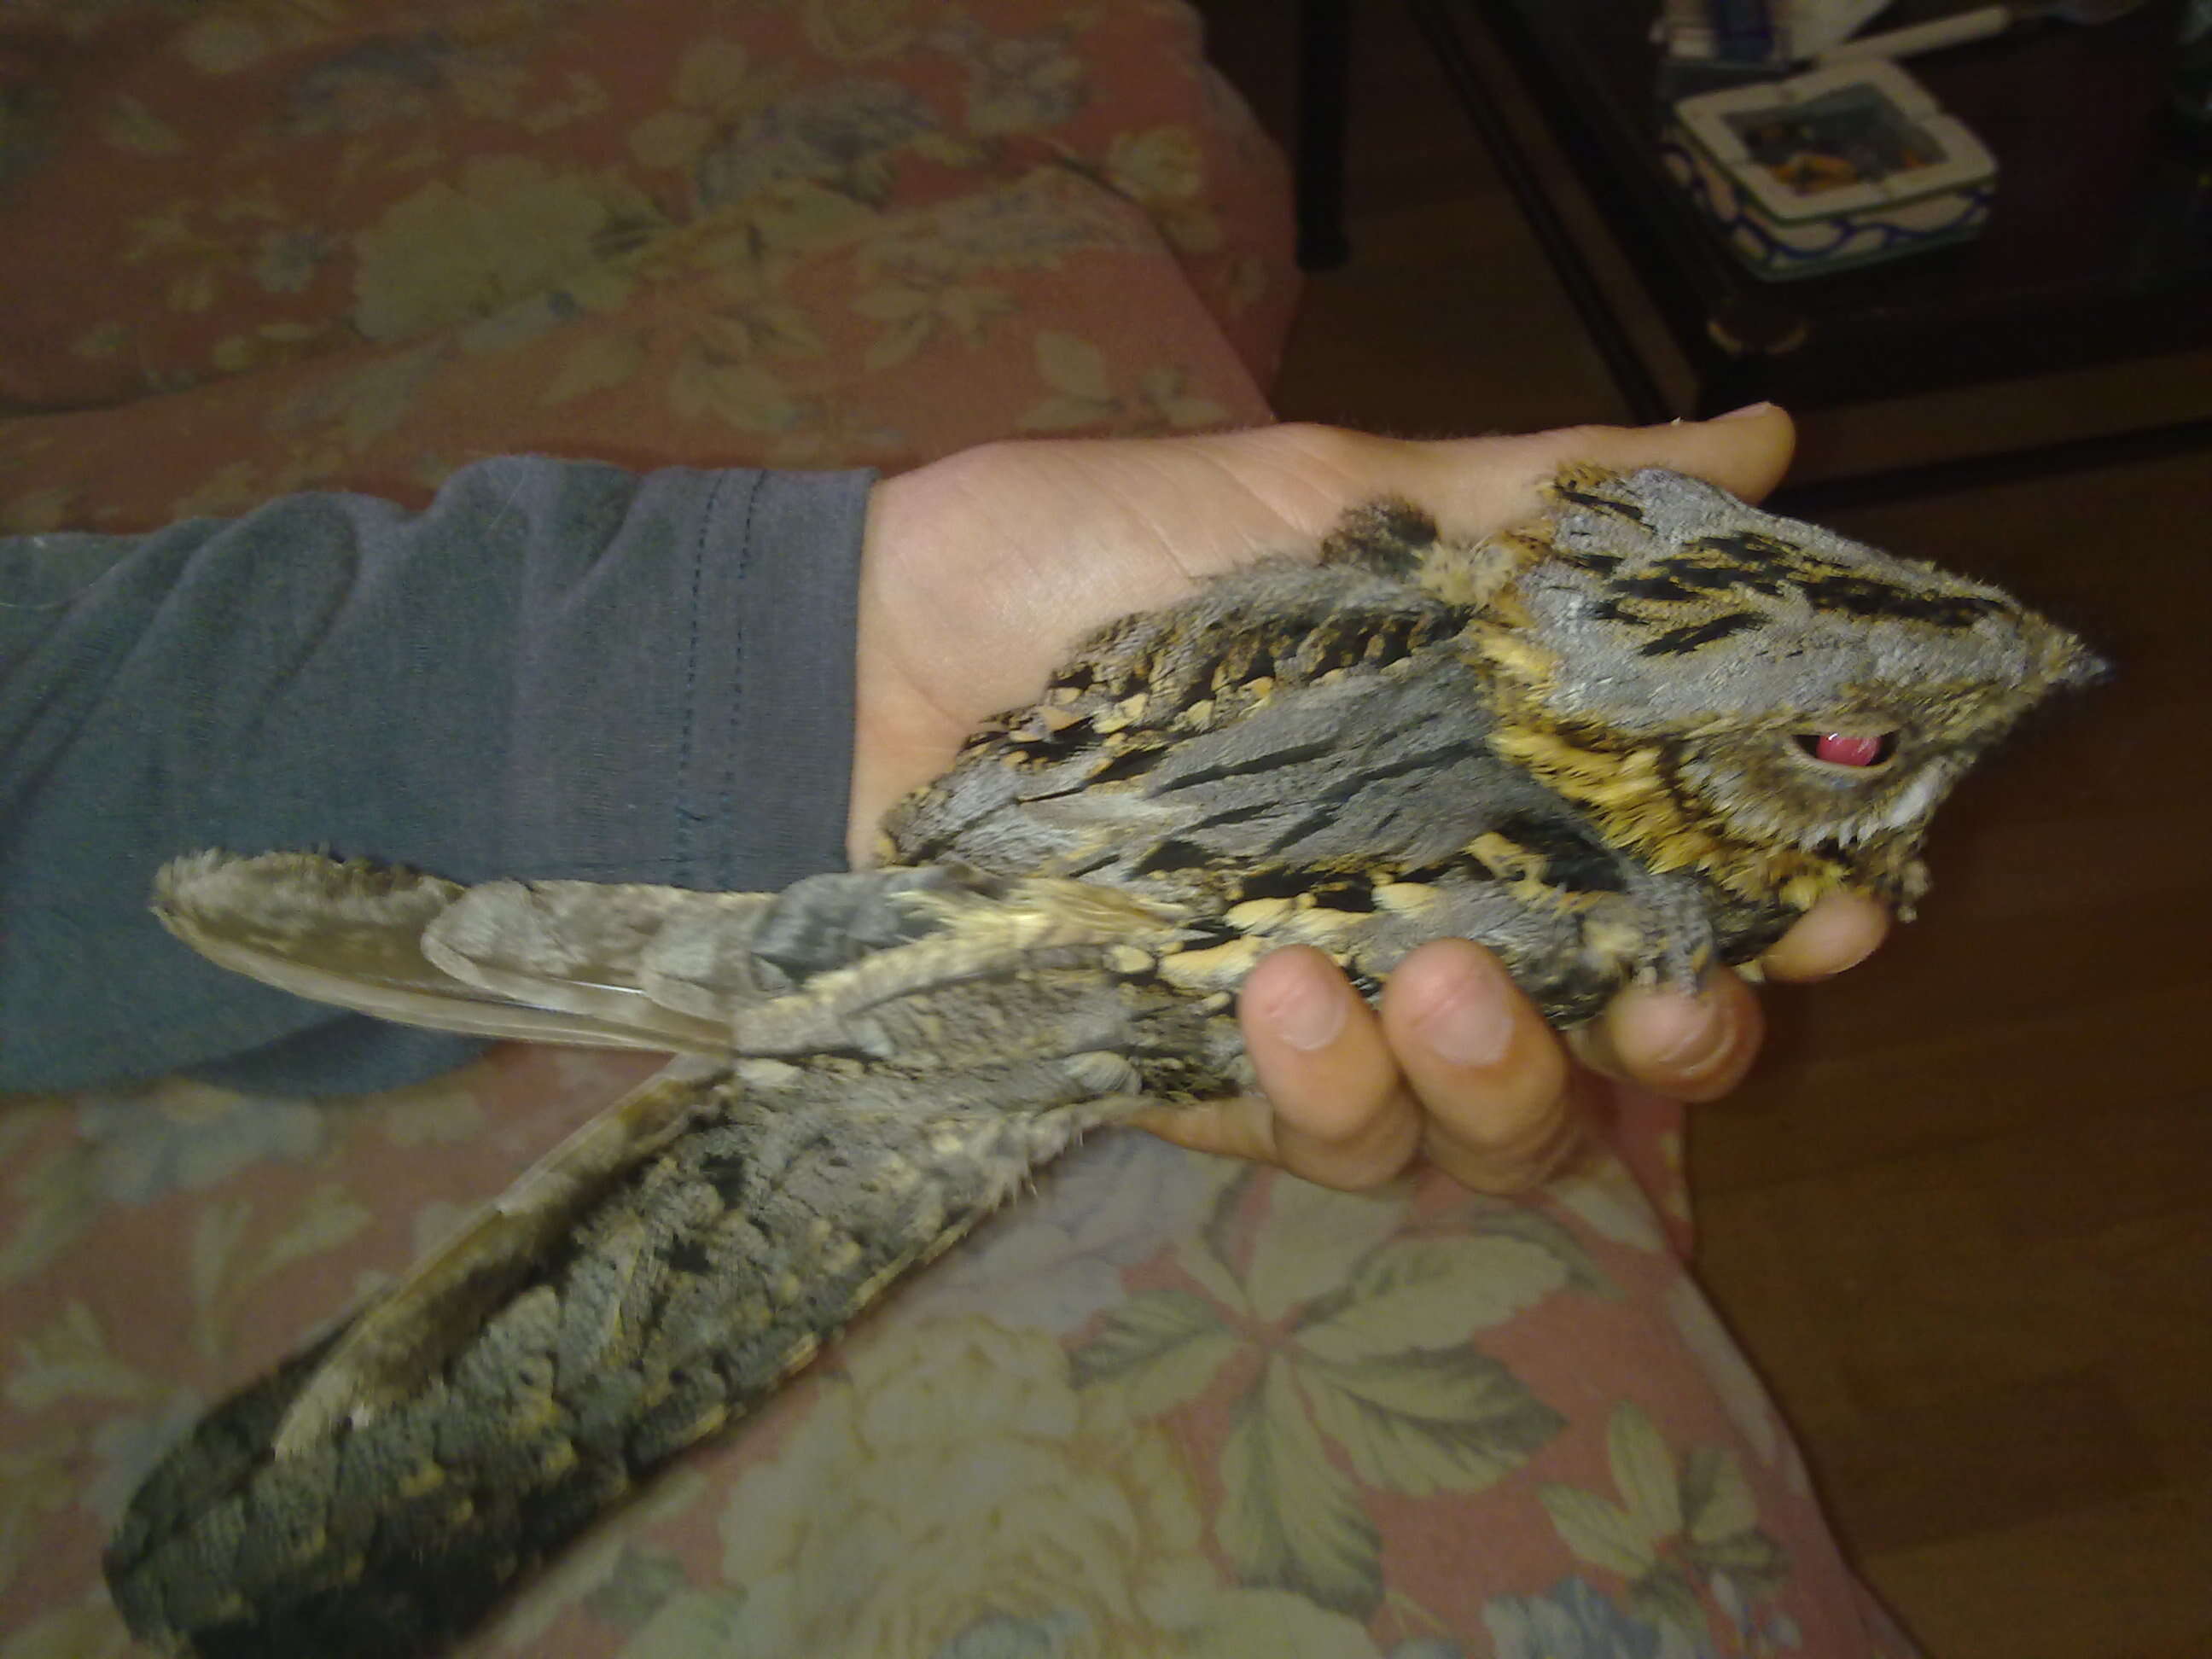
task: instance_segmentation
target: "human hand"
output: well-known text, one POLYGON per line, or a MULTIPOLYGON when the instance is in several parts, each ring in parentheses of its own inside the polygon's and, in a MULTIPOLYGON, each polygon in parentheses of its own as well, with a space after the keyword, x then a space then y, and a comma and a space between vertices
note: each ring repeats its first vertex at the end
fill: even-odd
MULTIPOLYGON (((1312 549, 1348 507, 1388 494, 1419 501, 1451 537, 1478 538, 1531 517, 1540 486, 1565 463, 1670 466, 1755 500, 1780 480, 1792 446, 1788 416, 1765 407, 1721 421, 1643 428, 1581 428, 1520 436, 1417 443, 1297 424, 1176 440, 1025 441, 982 446, 881 483, 872 499, 861 577, 850 843, 856 863, 872 854, 877 822, 896 799, 939 774, 981 719, 1029 698, 1077 641, 1114 617, 1176 601, 1206 577, 1265 556, 1312 549)), ((1574 1152, 1599 1111, 1608 1078, 1700 1101, 1732 1088, 1754 1057, 1762 1031, 1755 998, 1735 974, 1719 972, 1698 996, 1632 990, 1563 1044, 1480 947, 1449 939, 1421 947, 1395 969, 1378 1008, 1370 1011, 1324 955, 1300 948, 1275 952, 1247 981, 1239 1012, 1265 1096, 1145 1113, 1134 1121, 1179 1144, 1272 1162, 1322 1184, 1360 1188, 1386 1181, 1423 1156, 1469 1186, 1508 1191, 1540 1181, 1574 1152)), ((1763 961, 1772 978, 1814 979, 1852 965, 1880 943, 1887 916, 1873 902, 1832 897, 1802 919, 1763 961)))

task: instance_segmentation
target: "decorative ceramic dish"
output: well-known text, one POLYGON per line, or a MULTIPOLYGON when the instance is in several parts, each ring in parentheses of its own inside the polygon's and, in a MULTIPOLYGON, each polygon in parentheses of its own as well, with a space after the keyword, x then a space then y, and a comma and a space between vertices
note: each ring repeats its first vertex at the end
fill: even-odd
POLYGON ((1758 276, 1771 280, 1792 279, 1898 258, 1972 237, 1986 221, 1995 190, 1996 161, 1968 128, 1944 112, 1922 85, 1890 61, 1875 60, 1830 67, 1786 80, 1701 94, 1674 103, 1662 148, 1666 167, 1719 228, 1732 252, 1758 276))

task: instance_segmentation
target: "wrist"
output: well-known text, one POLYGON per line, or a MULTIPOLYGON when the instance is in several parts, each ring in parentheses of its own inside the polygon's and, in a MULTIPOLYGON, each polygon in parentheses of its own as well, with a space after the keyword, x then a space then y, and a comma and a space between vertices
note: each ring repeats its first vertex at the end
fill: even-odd
POLYGON ((894 589, 899 574, 895 549, 911 545, 915 472, 878 481, 871 489, 865 512, 856 613, 854 672, 854 727, 846 842, 848 861, 856 868, 882 861, 879 822, 889 805, 913 785, 903 760, 932 727, 928 709, 899 659, 892 620, 900 600, 894 589))

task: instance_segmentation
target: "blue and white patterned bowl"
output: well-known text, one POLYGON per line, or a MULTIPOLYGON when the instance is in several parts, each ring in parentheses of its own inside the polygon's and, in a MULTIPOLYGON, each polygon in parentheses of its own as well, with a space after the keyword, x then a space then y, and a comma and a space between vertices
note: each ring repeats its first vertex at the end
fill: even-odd
POLYGON ((1698 94, 1677 101, 1661 146, 1668 171, 1717 226, 1732 252, 1757 276, 1768 280, 1789 280, 1895 258, 1972 237, 1987 220, 1996 187, 1996 161, 1968 128, 1944 112, 1923 88, 1890 61, 1875 60, 1836 66, 1785 80, 1698 94))

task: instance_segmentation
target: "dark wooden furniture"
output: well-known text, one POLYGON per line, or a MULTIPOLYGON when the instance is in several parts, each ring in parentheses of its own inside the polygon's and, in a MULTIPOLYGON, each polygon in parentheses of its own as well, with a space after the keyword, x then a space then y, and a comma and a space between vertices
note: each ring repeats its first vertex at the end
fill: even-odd
MULTIPOLYGON (((2197 215, 2208 211, 2207 158, 2189 156, 2158 118, 2176 21, 2171 0, 2099 28, 2046 26, 1910 61, 1909 67, 1998 155, 2002 174, 1993 222, 1976 241, 1884 265, 1783 283, 1763 283, 1739 266, 1662 166, 1658 59, 1645 31, 1651 8, 1616 0, 1407 0, 1638 416, 1711 412, 1765 397, 1807 410, 2212 347, 2212 270, 2202 217, 2190 224, 2186 194, 2194 185, 2197 215), (1567 161, 1690 368, 1695 388, 1688 400, 1665 395, 1531 159, 1531 133, 1504 116, 1495 75, 1501 63, 1522 85, 1567 161)), ((1306 127, 1301 143, 1305 248, 1325 258, 1341 246, 1330 221, 1338 185, 1326 130, 1340 114, 1344 0, 1304 0, 1306 127)), ((1942 0, 1899 0, 1885 26, 1949 9, 1942 0)), ((2212 383, 2203 411, 2212 436, 2212 383)))

